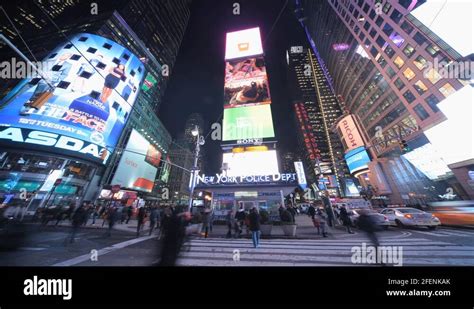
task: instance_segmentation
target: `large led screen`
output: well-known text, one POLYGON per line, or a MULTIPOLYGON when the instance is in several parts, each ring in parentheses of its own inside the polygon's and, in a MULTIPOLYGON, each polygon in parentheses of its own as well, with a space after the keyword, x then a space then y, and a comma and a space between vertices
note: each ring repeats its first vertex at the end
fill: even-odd
POLYGON ((223 131, 223 140, 226 141, 246 139, 257 138, 270 138, 275 136, 274 132, 270 105, 261 105, 259 106, 253 106, 243 107, 224 109, 223 131))
POLYGON ((263 52, 260 33, 260 29, 258 28, 254 28, 238 31, 232 32, 228 32, 226 36, 226 44, 225 59, 227 60, 252 56, 259 55, 263 54, 263 52))
POLYGON ((270 175, 279 174, 277 155, 276 150, 270 150, 266 151, 249 151, 237 153, 223 153, 223 163, 228 165, 227 176, 239 176, 262 175, 270 175))
POLYGON ((237 60, 226 62, 224 101, 224 108, 258 105, 271 103, 266 70, 263 58, 259 57, 260 58, 251 58, 243 60, 237 60))
POLYGON ((126 188, 149 192, 153 190, 155 179, 161 159, 161 153, 140 134, 136 130, 132 130, 129 140, 120 160, 119 165, 112 180, 112 185, 119 185, 126 188))
POLYGON ((71 37, 70 41, 58 46, 43 62, 48 82, 39 77, 25 80, 20 87, 16 87, 2 103, 0 107, 0 143, 14 143, 18 146, 31 148, 33 143, 35 148, 77 156, 105 164, 116 144, 132 108, 145 73, 145 69, 141 61, 127 49, 108 39, 95 35, 83 33, 71 37))
POLYGON ((367 152, 364 147, 360 147, 350 151, 346 154, 345 155, 345 160, 350 171, 350 173, 354 173, 361 170, 369 168, 368 167, 368 163, 371 161, 369 157, 367 152))

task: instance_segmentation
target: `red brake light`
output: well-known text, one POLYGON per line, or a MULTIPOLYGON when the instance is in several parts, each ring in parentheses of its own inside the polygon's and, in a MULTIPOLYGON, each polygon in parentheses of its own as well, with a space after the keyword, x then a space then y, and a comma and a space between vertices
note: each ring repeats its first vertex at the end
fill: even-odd
POLYGON ((406 214, 403 216, 409 219, 412 219, 414 217, 410 214, 406 214))

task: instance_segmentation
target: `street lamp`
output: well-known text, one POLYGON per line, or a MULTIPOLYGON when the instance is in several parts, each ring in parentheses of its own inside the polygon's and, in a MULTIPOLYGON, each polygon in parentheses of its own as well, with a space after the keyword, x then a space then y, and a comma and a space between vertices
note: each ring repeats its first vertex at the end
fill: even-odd
POLYGON ((197 172, 197 166, 199 155, 200 150, 200 146, 204 145, 205 142, 204 137, 199 134, 199 130, 197 124, 194 129, 191 132, 192 136, 196 137, 196 142, 195 153, 194 162, 191 175, 191 186, 189 202, 188 210, 191 212, 194 192, 196 179, 195 179, 197 172))

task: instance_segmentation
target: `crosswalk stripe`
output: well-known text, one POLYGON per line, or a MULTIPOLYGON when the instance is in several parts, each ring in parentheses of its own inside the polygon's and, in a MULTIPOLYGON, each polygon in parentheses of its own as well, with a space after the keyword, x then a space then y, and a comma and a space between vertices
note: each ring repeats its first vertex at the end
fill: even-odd
MULTIPOLYGON (((364 243, 368 246, 373 246, 368 239, 297 240, 289 239, 261 239, 259 248, 254 248, 250 239, 227 239, 211 238, 205 239, 197 238, 191 240, 180 254, 178 265, 185 266, 355 266, 362 265, 352 263, 352 248, 359 247, 364 243), (239 261, 234 261, 235 249, 238 249, 239 261)), ((462 266, 474 264, 474 247, 429 240, 424 238, 381 240, 381 246, 401 246, 403 251, 403 265, 457 265, 462 266)), ((371 266, 369 263, 362 266, 371 266)))
POLYGON ((474 236, 474 233, 465 232, 448 230, 442 230, 434 232, 423 231, 419 231, 417 230, 413 232, 429 235, 432 236, 441 237, 460 236, 466 236, 470 237, 474 236))

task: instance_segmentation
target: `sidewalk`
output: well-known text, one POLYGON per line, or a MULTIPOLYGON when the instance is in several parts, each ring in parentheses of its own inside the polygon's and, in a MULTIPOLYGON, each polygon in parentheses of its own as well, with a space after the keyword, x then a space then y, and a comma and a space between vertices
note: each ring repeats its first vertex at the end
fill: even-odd
MULTIPOLYGON (((271 236, 262 236, 262 238, 277 238, 281 239, 285 238, 298 239, 318 239, 323 238, 322 235, 318 235, 316 229, 313 225, 311 218, 305 215, 298 215, 295 219, 297 226, 296 237, 285 236, 281 226, 275 225, 272 228, 271 236)), ((131 219, 128 224, 117 222, 112 229, 125 232, 136 233, 137 225, 137 219, 131 219)), ((213 225, 212 231, 209 231, 208 237, 215 238, 225 238, 228 231, 227 225, 213 225)), ((103 219, 96 219, 94 225, 92 225, 92 219, 89 219, 87 225, 81 227, 81 228, 102 229, 108 229, 107 221, 102 227, 103 219)), ((342 226, 335 227, 328 227, 328 238, 332 238, 338 235, 347 234, 346 229, 342 226)), ((149 221, 147 221, 142 229, 141 234, 144 235, 149 232, 149 221)), ((71 222, 67 220, 63 220, 58 226, 71 226, 71 222)), ((241 237, 246 238, 251 238, 251 232, 247 235, 244 227, 241 237)), ((51 221, 47 226, 54 226, 55 221, 51 221)), ((201 233, 201 237, 205 234, 201 233)))

